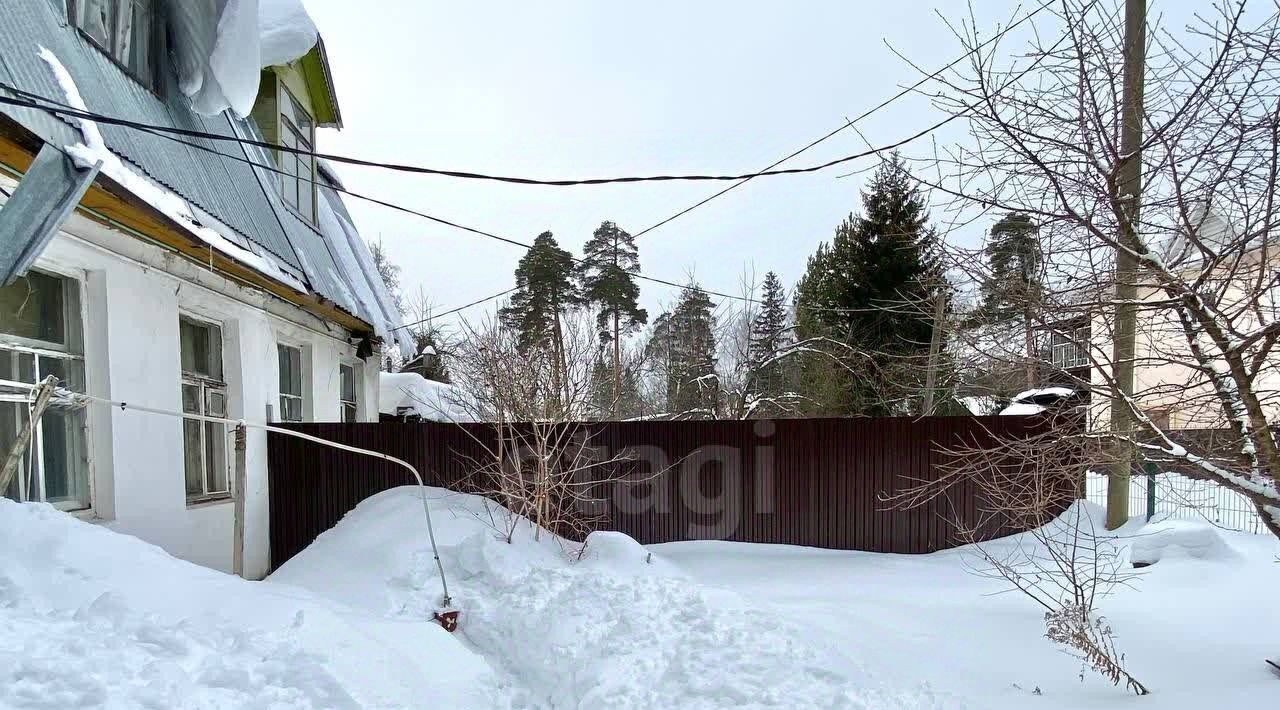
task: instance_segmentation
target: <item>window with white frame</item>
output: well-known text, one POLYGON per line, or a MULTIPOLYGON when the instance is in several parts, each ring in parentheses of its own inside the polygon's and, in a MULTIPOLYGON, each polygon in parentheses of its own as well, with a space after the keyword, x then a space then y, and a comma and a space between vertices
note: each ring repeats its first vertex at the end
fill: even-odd
MULTIPOLYGON (((7 287, 0 288, 0 379, 35 384, 53 374, 62 388, 84 392, 84 362, 79 290, 77 281, 33 270, 7 287)), ((63 407, 55 401, 44 413, 34 430, 18 473, 0 494, 19 501, 43 501, 65 510, 84 510, 92 506, 87 454, 85 412, 80 408, 63 407)), ((29 419, 29 392, 0 387, 0 451, 8 452, 29 419)))
POLYGON ((341 422, 359 422, 359 404, 358 391, 360 379, 360 366, 356 364, 344 364, 339 364, 341 422))
POLYGON ((301 422, 304 418, 303 375, 302 368, 302 352, 299 348, 278 343, 280 420, 287 422, 301 422))
MULTIPOLYGON (((227 388, 223 373, 221 329, 218 325, 183 316, 180 320, 181 394, 183 413, 225 418, 227 414, 227 388)), ((227 496, 230 492, 226 452, 227 444, 227 430, 225 424, 186 417, 183 421, 184 461, 186 493, 189 502, 227 496)))
POLYGON ((1089 330, 1085 325, 1070 331, 1053 331, 1051 339, 1051 361, 1054 367, 1065 370, 1089 365, 1085 348, 1088 344, 1089 330))
POLYGON ((68 0, 68 10, 70 19, 90 41, 102 50, 131 75, 149 88, 154 88, 156 81, 154 63, 158 24, 153 0, 68 0))

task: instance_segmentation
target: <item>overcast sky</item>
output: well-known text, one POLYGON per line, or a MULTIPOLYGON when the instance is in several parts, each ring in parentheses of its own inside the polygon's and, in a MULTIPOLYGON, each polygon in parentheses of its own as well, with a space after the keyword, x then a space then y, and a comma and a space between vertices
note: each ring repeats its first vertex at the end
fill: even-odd
MULTIPOLYGON (((939 69, 962 52, 935 8, 957 22, 967 10, 960 2, 652 0, 648 2, 491 2, 306 0, 329 51, 346 128, 320 136, 321 151, 452 169, 555 178, 667 173, 737 173, 758 170, 885 99, 921 76, 887 47, 890 43, 921 68, 939 69)), ((839 179, 848 169, 835 168, 818 174, 758 179, 641 238, 639 248, 643 272, 677 282, 693 274, 705 288, 739 293, 743 273, 776 270, 789 287, 801 275, 807 257, 845 215, 858 208, 862 176, 839 179)), ((546 229, 575 254, 601 220, 612 220, 634 233, 720 189, 721 183, 672 183, 585 187, 528 187, 404 174, 340 165, 346 187, 525 242, 546 229)), ((521 249, 349 199, 358 226, 368 239, 380 239, 403 272, 406 293, 424 292, 439 312, 510 287, 521 249)), ((917 96, 895 102, 858 125, 873 144, 889 143, 918 131, 942 117, 917 96)), ((787 165, 816 163, 866 148, 850 129, 787 165)), ((1026 9, 1008 0, 981 0, 977 25, 988 32, 1026 9)), ((676 290, 642 282, 642 299, 651 312, 674 299, 676 290)), ((994 217, 953 238, 974 242, 994 217)), ((488 304, 466 311, 470 318, 494 307, 488 304)), ((937 134, 943 142, 959 138, 955 130, 937 134)))

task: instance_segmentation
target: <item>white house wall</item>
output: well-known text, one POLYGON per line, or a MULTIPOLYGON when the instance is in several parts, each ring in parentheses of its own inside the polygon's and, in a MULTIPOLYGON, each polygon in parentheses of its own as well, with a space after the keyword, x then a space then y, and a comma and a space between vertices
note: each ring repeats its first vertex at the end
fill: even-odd
MULTIPOLYGON (((179 412, 180 408, 179 313, 222 324, 224 367, 230 417, 262 422, 270 409, 278 413, 278 378, 277 341, 302 347, 307 420, 340 421, 338 363, 359 363, 343 329, 260 291, 237 284, 162 248, 111 230, 76 214, 37 262, 36 267, 76 278, 81 282, 85 345, 86 379, 90 394, 179 412)), ((94 406, 89 413, 89 442, 94 508, 88 515, 121 532, 135 535, 191 562, 226 571, 232 568, 233 503, 227 500, 188 506, 185 494, 181 421, 175 418, 94 406)), ((250 430, 247 446, 247 485, 245 533, 245 576, 263 577, 269 569, 265 432, 250 430)), ((362 419, 377 420, 377 356, 361 366, 360 409, 362 419)))

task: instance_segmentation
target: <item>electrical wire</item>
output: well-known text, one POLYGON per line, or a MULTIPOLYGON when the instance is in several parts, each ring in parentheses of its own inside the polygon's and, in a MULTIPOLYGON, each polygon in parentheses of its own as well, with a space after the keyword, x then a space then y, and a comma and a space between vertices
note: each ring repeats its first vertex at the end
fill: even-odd
MULTIPOLYGON (((1054 4, 1057 0, 1048 0, 1020 19, 937 70, 929 74, 885 100, 851 119, 847 119, 845 123, 765 167, 759 174, 763 174, 804 153, 835 136, 912 92, 982 49, 999 40, 1005 35, 1031 19, 1042 11, 1054 4)), ((665 225, 743 185, 751 180, 756 176, 749 176, 726 187, 634 234, 632 238, 638 238, 665 225)))
POLYGON ((374 161, 340 155, 321 153, 259 140, 139 122, 75 108, 51 108, 39 105, 38 101, 51 101, 48 97, 25 91, 0 81, 0 88, 27 98, 0 97, 0 104, 43 110, 60 116, 147 131, 155 131, 194 138, 251 145, 275 151, 327 160, 331 162, 391 170, 401 172, 526 185, 555 186, 582 186, 627 183, 685 181, 739 181, 758 177, 812 173, 883 152, 892 151, 936 130, 961 116, 952 115, 903 139, 872 150, 851 154, 815 165, 797 168, 777 169, 751 173, 720 175, 662 175, 550 180, 469 172, 374 161))
POLYGON ((724 181, 745 182, 758 177, 811 173, 900 147, 947 124, 960 116, 953 115, 901 141, 867 151, 848 155, 815 165, 797 168, 777 169, 777 165, 808 150, 842 131, 849 125, 870 115, 909 93, 974 53, 996 41, 1052 4, 1054 0, 1048 0, 1021 19, 938 70, 930 74, 849 122, 761 171, 728 175, 700 174, 632 176, 578 179, 546 179, 482 173, 376 161, 348 156, 318 152, 257 139, 223 135, 205 131, 146 123, 72 107, 53 110, 36 105, 33 100, 50 100, 0 81, 0 87, 24 99, 0 96, 0 103, 27 108, 38 108, 62 115, 106 124, 223 142, 232 142, 341 163, 410 173, 528 185, 553 186, 582 186, 627 183, 681 181, 724 181))
MULTIPOLYGON (((294 175, 275 166, 259 163, 248 158, 230 154, 171 135, 146 128, 140 128, 136 130, 228 159, 292 178, 384 207, 419 217, 466 232, 498 241, 528 250, 534 248, 531 243, 504 236, 435 216, 425 212, 367 195, 355 192, 337 184, 294 175)), ((631 273, 635 278, 675 288, 688 288, 713 296, 756 303, 756 299, 693 286, 639 273, 631 273)), ((441 317, 514 292, 517 288, 510 288, 496 294, 434 316, 441 317)), ((54 113, 63 108, 74 108, 53 99, 39 98, 43 103, 32 107, 54 113)), ((425 319, 393 329, 397 330, 419 324, 431 319, 425 319)), ((587 259, 583 257, 571 257, 575 263, 587 263, 587 259)), ((257 141, 246 141, 251 144, 257 141)))
MULTIPOLYGON (((345 156, 319 153, 254 139, 151 124, 91 112, 0 82, 0 86, 27 101, 0 96, 0 103, 34 108, 61 115, 132 128, 280 174, 286 174, 282 170, 177 138, 184 136, 256 146, 261 148, 321 158, 334 162, 382 168, 400 171, 524 184, 562 186, 681 180, 692 181, 735 181, 731 185, 638 232, 633 237, 638 238, 700 207, 757 177, 815 172, 846 162, 896 149, 942 127, 965 114, 954 114, 902 140, 813 166, 776 170, 777 166, 813 148, 910 93, 974 53, 991 44, 1053 4, 1052 0, 1042 4, 989 39, 856 117, 757 172, 738 175, 673 175, 605 178, 578 180, 547 180, 444 170, 393 163, 383 163, 345 156)), ((304 178, 305 182, 329 188, 359 199, 424 218, 437 223, 527 249, 533 248, 530 244, 441 218, 377 198, 353 192, 337 185, 304 178)), ((638 279, 677 288, 688 288, 714 296, 758 304, 758 299, 704 289, 638 273, 631 274, 638 279)), ((432 316, 443 317, 514 292, 515 287, 432 316)), ((577 263, 585 263, 595 254, 573 259, 577 263)), ((395 329, 411 327, 431 319, 424 319, 395 329)))

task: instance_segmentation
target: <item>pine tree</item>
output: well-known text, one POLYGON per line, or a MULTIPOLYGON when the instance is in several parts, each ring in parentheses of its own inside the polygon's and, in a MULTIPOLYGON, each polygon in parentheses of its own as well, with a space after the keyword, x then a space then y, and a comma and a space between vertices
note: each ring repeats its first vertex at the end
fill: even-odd
POLYGON ((1042 295, 1042 253, 1040 248, 1038 228, 1028 214, 1010 212, 994 225, 984 251, 988 264, 988 275, 980 286, 981 302, 979 317, 985 323, 1004 323, 1021 319, 1025 351, 1025 384, 1028 389, 1036 386, 1038 357, 1033 326, 1036 311, 1040 306, 1042 295))
POLYGON ((1028 214, 1010 212, 994 225, 984 251, 988 264, 988 273, 980 288, 982 300, 981 308, 984 318, 990 322, 1004 321, 1024 314, 1029 303, 1039 302, 1041 292, 1041 276, 1042 260, 1037 227, 1028 214))
POLYGON ((923 372, 933 327, 932 310, 921 306, 931 302, 943 279, 937 234, 927 226, 928 216, 925 200, 896 153, 879 166, 862 196, 862 215, 851 215, 838 226, 832 242, 819 246, 797 288, 796 303, 798 337, 823 337, 841 341, 869 360, 858 378, 841 373, 818 357, 807 358, 803 379, 809 398, 822 403, 823 414, 872 415, 902 413, 905 403, 919 389, 913 381, 923 372))
POLYGON ((777 416, 783 412, 777 403, 786 389, 784 363, 778 359, 786 344, 787 326, 786 295, 779 278, 775 272, 770 271, 765 275, 761 297, 762 304, 752 323, 748 353, 750 380, 746 389, 751 401, 761 403, 753 409, 753 415, 762 417, 777 416))
POLYGON ((639 288, 633 275, 639 272, 638 250, 632 236, 612 222, 604 221, 584 247, 585 257, 577 269, 584 301, 597 309, 597 323, 602 343, 612 348, 612 394, 615 401, 621 400, 623 386, 623 368, 621 360, 622 339, 648 322, 648 312, 638 306, 639 288))
POLYGON ((716 351, 714 305, 707 294, 695 284, 690 284, 683 291, 675 309, 657 317, 647 348, 647 354, 665 381, 667 411, 673 415, 690 415, 709 416, 717 411, 720 390, 716 378, 716 351))
POLYGON ((580 291, 574 278, 573 259, 569 252, 559 247, 550 231, 539 234, 527 253, 521 258, 515 271, 516 290, 508 305, 498 312, 503 325, 516 331, 518 348, 526 354, 541 351, 549 353, 552 358, 552 388, 557 399, 564 393, 566 365, 561 320, 567 310, 581 301, 580 291))

